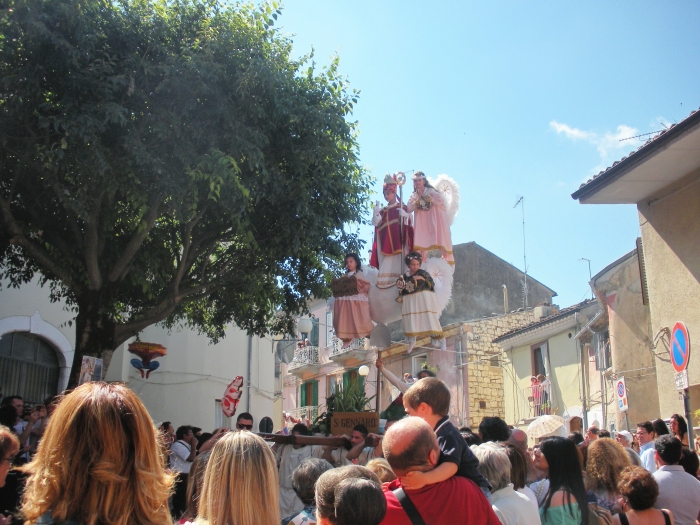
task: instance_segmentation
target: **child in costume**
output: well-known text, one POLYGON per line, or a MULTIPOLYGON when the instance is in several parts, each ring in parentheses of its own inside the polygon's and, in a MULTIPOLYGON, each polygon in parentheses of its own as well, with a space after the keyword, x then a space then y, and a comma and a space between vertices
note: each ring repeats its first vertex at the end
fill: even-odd
POLYGON ((408 272, 397 281, 400 292, 399 299, 402 303, 402 315, 404 334, 409 344, 407 353, 411 352, 415 345, 417 337, 430 336, 433 341, 433 346, 444 350, 446 345, 442 329, 439 320, 434 282, 429 273, 421 269, 422 257, 418 252, 412 252, 406 256, 405 262, 409 268, 408 272))

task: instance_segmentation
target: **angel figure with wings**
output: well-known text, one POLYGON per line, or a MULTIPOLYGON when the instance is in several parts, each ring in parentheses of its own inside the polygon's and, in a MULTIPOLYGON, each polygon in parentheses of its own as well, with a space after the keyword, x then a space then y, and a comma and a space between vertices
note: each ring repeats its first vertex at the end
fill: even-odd
POLYGON ((436 188, 431 184, 422 171, 416 171, 412 178, 414 185, 414 191, 407 203, 407 212, 414 212, 414 250, 420 253, 425 262, 429 251, 439 250, 444 258, 450 266, 454 266, 454 260, 450 229, 451 224, 455 214, 458 201, 458 195, 449 193, 458 191, 455 183, 445 175, 440 176, 436 182, 436 188))

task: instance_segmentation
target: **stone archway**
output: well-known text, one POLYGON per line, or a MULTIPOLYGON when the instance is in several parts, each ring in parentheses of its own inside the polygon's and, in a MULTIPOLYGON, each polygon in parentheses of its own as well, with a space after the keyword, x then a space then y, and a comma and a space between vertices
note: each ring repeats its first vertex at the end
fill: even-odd
POLYGON ((59 392, 66 389, 75 351, 69 340, 66 337, 59 329, 42 319, 38 310, 31 316, 13 316, 0 319, 0 337, 11 332, 27 332, 37 336, 49 342, 56 350, 60 369, 58 382, 59 392))

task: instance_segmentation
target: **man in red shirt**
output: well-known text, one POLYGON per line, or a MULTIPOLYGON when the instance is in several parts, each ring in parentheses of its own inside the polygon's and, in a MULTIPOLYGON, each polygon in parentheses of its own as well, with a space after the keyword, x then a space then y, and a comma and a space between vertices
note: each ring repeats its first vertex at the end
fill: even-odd
MULTIPOLYGON (((394 424, 387 432, 383 441, 383 449, 386 458, 398 479, 390 483, 386 483, 383 488, 387 503, 387 513, 380 525, 412 525, 411 520, 394 491, 401 490, 401 477, 412 471, 428 472, 437 466, 440 452, 435 432, 426 422, 417 417, 408 417, 394 424)), ((475 483, 466 478, 454 476, 445 481, 425 486, 417 490, 407 490, 403 493, 409 498, 426 525, 450 524, 489 525, 501 525, 483 493, 475 483)))

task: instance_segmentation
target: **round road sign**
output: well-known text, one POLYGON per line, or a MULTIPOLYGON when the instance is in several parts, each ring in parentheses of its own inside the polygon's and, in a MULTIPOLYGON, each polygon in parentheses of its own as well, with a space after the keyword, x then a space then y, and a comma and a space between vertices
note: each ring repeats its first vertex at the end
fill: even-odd
POLYGON ((622 398, 625 396, 625 386, 623 382, 621 381, 619 381, 617 385, 617 392, 619 397, 622 398))
POLYGON ((690 355, 690 340, 687 328, 684 323, 679 321, 674 325, 671 336, 670 355, 673 367, 677 372, 681 372, 687 368, 690 355))

